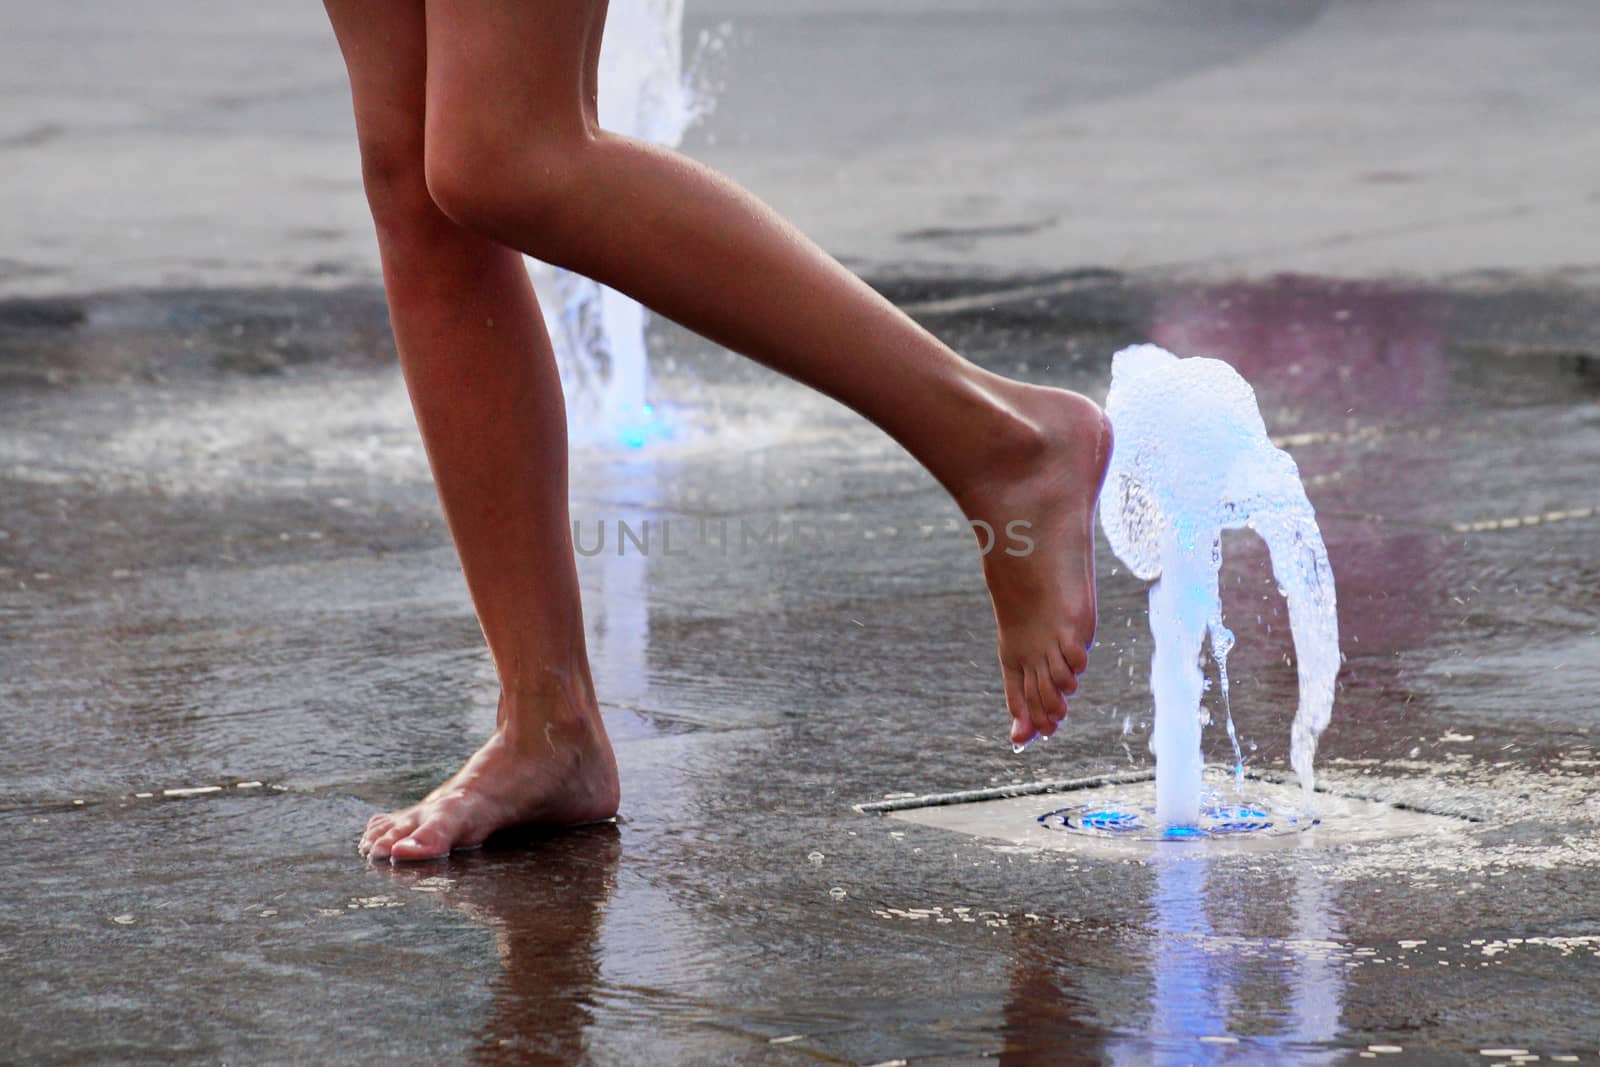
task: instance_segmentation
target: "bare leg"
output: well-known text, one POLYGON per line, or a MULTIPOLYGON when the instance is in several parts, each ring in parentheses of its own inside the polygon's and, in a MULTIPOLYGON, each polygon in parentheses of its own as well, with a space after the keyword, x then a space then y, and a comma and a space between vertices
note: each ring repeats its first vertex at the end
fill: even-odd
POLYGON ((403 370, 446 515, 502 686, 496 732, 456 775, 413 808, 373 817, 361 842, 362 851, 376 858, 421 859, 476 844, 497 828, 518 823, 578 823, 612 816, 618 804, 617 771, 590 680, 568 518, 564 405, 553 356, 520 254, 456 224, 438 210, 426 190, 423 170, 424 18, 421 0, 330 0, 326 3, 350 71, 367 192, 377 227, 387 297, 403 370))
POLYGON ((1109 426, 1095 404, 1078 395, 1009 381, 962 360, 815 246, 759 201, 712 171, 670 151, 598 130, 591 101, 605 0, 529 4, 522 0, 427 0, 427 182, 434 199, 452 218, 507 245, 600 280, 702 334, 839 399, 884 428, 934 474, 969 516, 1002 533, 1011 521, 1026 521, 1036 549, 1019 558, 996 546, 983 560, 999 631, 999 651, 1015 742, 1054 732, 1084 666, 1095 623, 1092 512, 1110 450, 1109 426))

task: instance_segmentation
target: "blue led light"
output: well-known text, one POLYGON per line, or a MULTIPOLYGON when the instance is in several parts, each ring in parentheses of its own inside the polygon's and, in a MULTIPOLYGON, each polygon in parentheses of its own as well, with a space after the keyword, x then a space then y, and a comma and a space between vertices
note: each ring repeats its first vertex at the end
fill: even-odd
POLYGON ((1156 821, 1154 808, 1148 807, 1121 807, 1115 800, 1107 803, 1111 806, 1093 808, 1071 807, 1061 808, 1036 817, 1037 823, 1047 829, 1144 841, 1178 841, 1185 842, 1259 833, 1275 835, 1302 828, 1307 824, 1302 818, 1245 804, 1221 804, 1212 799, 1202 809, 1199 824, 1191 826, 1162 827, 1156 821))
POLYGON ((660 414, 654 405, 646 403, 639 406, 634 416, 625 420, 615 431, 615 438, 621 446, 631 449, 643 449, 653 442, 669 439, 673 436, 673 428, 669 414, 660 414))

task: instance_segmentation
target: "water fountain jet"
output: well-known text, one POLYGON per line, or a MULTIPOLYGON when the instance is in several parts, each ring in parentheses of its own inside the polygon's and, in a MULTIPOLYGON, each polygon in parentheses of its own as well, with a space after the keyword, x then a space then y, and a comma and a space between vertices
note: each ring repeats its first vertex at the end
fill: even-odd
POLYGON ((1149 616, 1154 645, 1151 676, 1155 715, 1152 749, 1156 758, 1156 822, 1170 831, 1202 825, 1202 645, 1209 640, 1225 704, 1228 697, 1226 659, 1234 638, 1223 624, 1218 584, 1222 530, 1250 528, 1265 540, 1278 586, 1287 600, 1298 668, 1299 702, 1291 732, 1291 762, 1302 786, 1305 812, 1311 811, 1316 740, 1330 720, 1339 656, 1334 580, 1319 528, 1292 457, 1270 443, 1251 387, 1225 362, 1202 358, 1181 359, 1154 345, 1136 345, 1115 354, 1107 411, 1117 438, 1101 504, 1101 522, 1114 551, 1136 576, 1149 582, 1149 616))

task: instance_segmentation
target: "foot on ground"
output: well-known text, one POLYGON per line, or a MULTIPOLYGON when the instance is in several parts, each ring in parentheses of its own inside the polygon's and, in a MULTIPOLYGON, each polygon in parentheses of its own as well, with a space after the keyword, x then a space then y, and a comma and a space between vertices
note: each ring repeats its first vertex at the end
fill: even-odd
POLYGON ((420 802, 408 808, 371 817, 358 848, 367 858, 409 861, 439 858, 456 849, 476 847, 497 830, 529 826, 569 827, 614 817, 619 803, 618 773, 612 749, 596 715, 570 727, 534 726, 525 737, 503 724, 459 771, 420 802))
POLYGON ((1021 385, 1016 406, 1038 433, 1026 456, 1009 458, 984 482, 956 496, 969 521, 988 523, 988 531, 976 526, 980 546, 991 544, 982 561, 998 629, 998 648, 1014 746, 1052 735, 1067 713, 1066 698, 1077 690, 1077 677, 1085 669, 1096 623, 1093 516, 1113 444, 1109 421, 1093 400, 1062 390, 1021 385))

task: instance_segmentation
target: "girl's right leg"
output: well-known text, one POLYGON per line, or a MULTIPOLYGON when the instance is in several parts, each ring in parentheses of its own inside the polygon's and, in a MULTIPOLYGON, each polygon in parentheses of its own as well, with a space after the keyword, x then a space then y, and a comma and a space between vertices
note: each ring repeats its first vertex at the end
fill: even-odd
POLYGON ((618 806, 617 770, 590 679, 567 507, 566 432, 561 383, 521 254, 456 224, 436 207, 424 182, 425 21, 422 0, 325 0, 350 74, 365 186, 377 230, 387 301, 401 363, 448 523, 502 687, 496 732, 456 775, 414 807, 373 817, 360 846, 373 858, 422 859, 474 844, 502 826, 531 823, 570 824, 610 817, 618 806))

